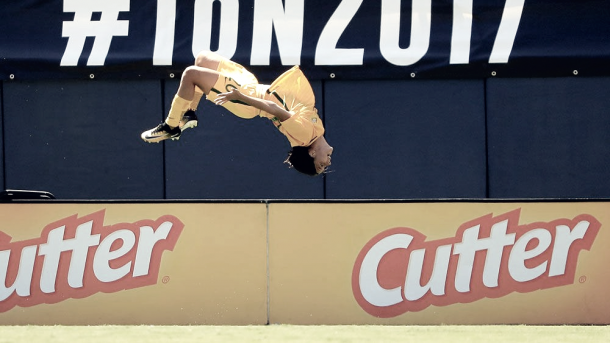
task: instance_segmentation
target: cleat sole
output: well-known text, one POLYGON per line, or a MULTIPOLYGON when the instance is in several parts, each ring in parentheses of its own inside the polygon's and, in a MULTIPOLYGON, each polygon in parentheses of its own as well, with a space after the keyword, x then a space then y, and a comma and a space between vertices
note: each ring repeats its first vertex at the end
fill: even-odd
POLYGON ((181 128, 181 131, 183 131, 190 128, 194 128, 197 127, 198 123, 197 121, 193 120, 188 122, 181 128))
POLYGON ((162 141, 170 139, 171 140, 179 140, 180 136, 176 137, 160 138, 145 139, 143 138, 142 137, 143 141, 144 141, 148 143, 158 143, 162 141))

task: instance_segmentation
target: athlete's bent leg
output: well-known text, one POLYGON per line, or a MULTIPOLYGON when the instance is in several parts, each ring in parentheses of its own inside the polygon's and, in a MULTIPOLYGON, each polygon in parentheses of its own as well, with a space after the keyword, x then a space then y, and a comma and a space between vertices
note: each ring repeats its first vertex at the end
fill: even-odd
POLYGON ((148 142, 159 142, 166 139, 179 139, 180 135, 183 130, 197 126, 197 118, 194 111, 197 107, 200 100, 204 93, 208 94, 217 81, 220 75, 217 71, 219 65, 223 57, 210 52, 202 52, 197 55, 194 66, 189 67, 183 72, 179 88, 172 102, 171 108, 165 121, 153 129, 146 131, 141 135, 142 139, 148 142))
POLYGON ((215 69, 211 69, 204 67, 194 66, 190 66, 183 72, 181 82, 178 90, 176 94, 185 100, 192 101, 196 88, 198 88, 207 95, 218 79, 220 74, 215 69))
POLYGON ((191 105, 194 97, 196 88, 203 90, 203 92, 208 93, 218 79, 219 75, 216 70, 195 66, 190 66, 183 72, 180 85, 177 93, 174 97, 170 110, 166 119, 163 123, 152 129, 142 133, 141 137, 144 141, 151 142, 158 142, 168 139, 179 139, 182 131, 187 128, 196 126, 197 122, 194 113, 187 115, 187 120, 182 120, 185 114, 191 105))
MULTIPOLYGON (((183 131, 187 129, 197 127, 198 123, 198 119, 195 112, 205 92, 199 86, 195 86, 193 96, 188 109, 182 116, 182 118, 179 123, 179 128, 183 131)), ((217 54, 210 52, 204 52, 199 53, 196 57, 194 64, 196 66, 213 70, 218 70, 220 62, 224 58, 217 54)))
MULTIPOLYGON (((213 70, 218 70, 219 65, 221 60, 226 59, 215 53, 206 51, 202 51, 196 56, 194 64, 196 66, 213 70)), ((195 114, 191 112, 193 112, 197 110, 200 101, 204 94, 204 90, 196 86, 194 92, 193 98, 189 107, 189 111, 187 111, 187 114, 195 114)), ((181 126, 182 128, 182 121, 181 126)))
POLYGON ((172 127, 179 126, 181 130, 197 126, 197 119, 194 112, 203 93, 207 94, 219 78, 219 73, 211 69, 195 66, 190 66, 183 73, 179 88, 173 100, 172 105, 165 123, 172 127))

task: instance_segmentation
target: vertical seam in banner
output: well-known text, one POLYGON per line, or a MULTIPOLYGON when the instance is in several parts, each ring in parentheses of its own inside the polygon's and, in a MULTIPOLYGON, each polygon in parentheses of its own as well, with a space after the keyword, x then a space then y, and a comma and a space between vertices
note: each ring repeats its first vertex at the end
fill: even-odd
MULTIPOLYGON (((325 99, 326 101, 325 86, 325 80, 321 80, 322 102, 321 100, 322 114, 323 114, 321 119, 325 129, 327 129, 326 122, 325 118, 326 118, 327 113, 326 112, 325 99)), ((323 172, 323 199, 327 199, 327 174, 323 172)), ((325 134, 326 136, 326 131, 325 134)))
POLYGON ((489 167, 489 145, 488 114, 487 91, 488 93, 487 84, 487 78, 483 78, 483 88, 484 110, 484 122, 485 156, 485 198, 489 198, 490 194, 490 183, 489 176, 490 178, 489 167))
POLYGON ((267 317, 267 325, 270 325, 270 238, 269 231, 270 233, 269 226, 269 201, 267 200, 265 201, 266 207, 266 273, 267 279, 266 277, 267 283, 267 309, 266 313, 267 317))
MULTIPOLYGON (((163 179, 162 183, 163 191, 163 199, 167 199, 167 188, 166 165, 166 145, 163 141, 162 148, 162 163, 163 167, 162 170, 162 177, 163 179)), ((161 120, 164 120, 165 108, 165 91, 166 83, 164 79, 160 79, 161 112, 161 120)))

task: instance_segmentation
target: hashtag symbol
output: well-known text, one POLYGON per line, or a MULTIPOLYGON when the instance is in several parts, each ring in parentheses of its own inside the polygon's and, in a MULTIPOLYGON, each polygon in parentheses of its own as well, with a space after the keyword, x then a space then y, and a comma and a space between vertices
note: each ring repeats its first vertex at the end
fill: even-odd
POLYGON ((64 0, 64 12, 74 12, 74 21, 64 21, 62 29, 62 37, 68 37, 68 42, 60 64, 62 66, 76 66, 84 48, 86 37, 94 37, 94 43, 87 64, 89 66, 103 66, 109 50, 111 41, 114 36, 127 36, 129 23, 127 20, 118 20, 119 12, 129 11, 130 4, 130 0, 64 0), (93 12, 102 14, 99 21, 92 20, 93 12))

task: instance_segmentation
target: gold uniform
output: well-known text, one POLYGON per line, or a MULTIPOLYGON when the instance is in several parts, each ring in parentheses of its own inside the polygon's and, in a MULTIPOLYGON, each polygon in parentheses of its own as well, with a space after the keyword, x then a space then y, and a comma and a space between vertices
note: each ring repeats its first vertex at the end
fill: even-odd
POLYGON ((299 146, 310 146, 315 140, 323 135, 325 130, 315 107, 315 97, 309 82, 298 66, 293 67, 281 75, 270 85, 261 85, 253 74, 239 64, 223 58, 220 63, 217 71, 221 74, 217 82, 207 96, 207 100, 214 101, 218 94, 230 91, 236 88, 242 93, 250 96, 272 101, 279 105, 292 114, 290 118, 282 122, 270 114, 254 107, 241 102, 227 102, 223 106, 238 117, 249 119, 259 116, 270 119, 280 132, 286 136, 292 147, 299 146))

